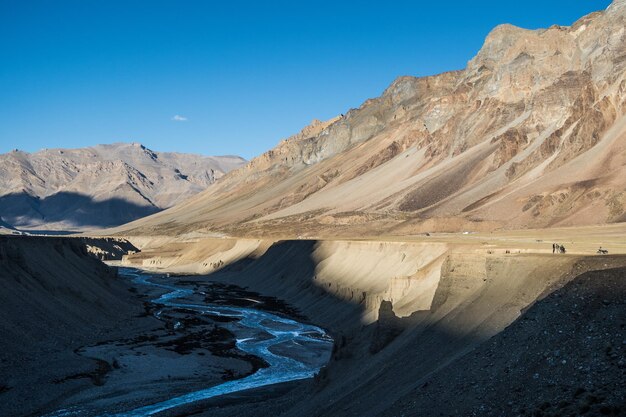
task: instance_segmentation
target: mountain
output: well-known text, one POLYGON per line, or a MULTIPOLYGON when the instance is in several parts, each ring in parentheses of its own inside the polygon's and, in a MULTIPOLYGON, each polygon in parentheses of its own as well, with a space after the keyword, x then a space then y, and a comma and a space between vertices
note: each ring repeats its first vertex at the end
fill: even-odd
POLYGON ((18 228, 65 229, 99 228, 118 225, 159 211, 172 206, 204 190, 227 172, 242 165, 246 160, 236 156, 210 157, 190 154, 155 152, 140 144, 117 143, 78 149, 46 149, 31 154, 17 150, 0 155, 0 214, 6 222, 18 228))
POLYGON ((220 180, 216 185, 178 206, 124 227, 124 233, 150 234, 159 233, 178 234, 193 230, 234 235, 323 236, 399 235, 433 231, 491 230, 506 228, 573 226, 626 221, 626 0, 616 0, 607 10, 587 15, 568 27, 554 25, 548 29, 528 30, 504 24, 495 28, 465 69, 421 78, 403 76, 394 81, 380 97, 368 100, 359 107, 327 122, 315 121, 299 133, 220 180))

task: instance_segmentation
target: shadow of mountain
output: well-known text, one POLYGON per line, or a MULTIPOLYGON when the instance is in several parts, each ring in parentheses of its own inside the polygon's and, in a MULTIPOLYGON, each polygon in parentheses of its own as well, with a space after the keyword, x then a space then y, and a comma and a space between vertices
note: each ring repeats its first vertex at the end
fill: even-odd
POLYGON ((585 272, 529 307, 510 325, 448 366, 433 373, 420 375, 415 380, 413 388, 381 415, 430 416, 435 409, 442 416, 462 415, 501 416, 515 416, 624 415, 624 361, 620 346, 624 344, 623 335, 626 314, 626 266, 585 272))
POLYGON ((0 219, 0 227, 2 227, 8 229, 14 229, 14 227, 6 222, 4 220, 1 216, 0 219))
POLYGON ((316 261, 312 257, 317 241, 311 240, 292 240, 276 242, 260 256, 241 259, 219 270, 207 275, 210 280, 219 281, 237 285, 266 296, 274 296, 293 304, 305 317, 314 318, 317 325, 322 324, 335 335, 361 326, 360 318, 364 311, 364 304, 355 301, 347 300, 338 297, 326 288, 322 288, 315 278, 316 261))
MULTIPOLYGON (((116 272, 87 254, 86 244, 93 242, 89 239, 21 236, 0 236, 0 314, 3 318, 0 323, 0 416, 39 416, 47 413, 37 411, 42 404, 52 408, 63 392, 69 393, 81 385, 80 379, 67 386, 57 382, 57 378, 94 370, 94 360, 76 354, 74 348, 102 341, 102 335, 140 328, 142 319, 137 317, 144 312, 143 306, 128 289, 128 285, 116 276, 116 272), (41 381, 45 388, 36 393, 31 392, 35 381, 41 381)), ((88 377, 82 384, 86 389, 93 385, 88 377)), ((117 242, 107 238, 110 246, 117 242)))
MULTIPOLYGON (((360 352, 354 352, 362 341, 367 348, 372 334, 373 326, 364 327, 360 319, 365 310, 364 302, 342 299, 316 280, 317 260, 313 257, 318 240, 289 240, 275 242, 261 255, 252 255, 225 265, 223 268, 196 279, 233 285, 269 298, 275 297, 279 300, 284 301, 293 309, 288 312, 288 317, 297 318, 298 321, 318 325, 325 329, 335 342, 330 362, 327 367, 336 368, 343 356, 355 355, 359 359, 369 359, 369 353, 363 358, 360 352)), ((224 395, 179 406, 174 410, 170 410, 172 416, 189 416, 276 415, 273 401, 280 401, 286 397, 299 399, 298 404, 291 411, 307 410, 299 415, 312 415, 304 404, 309 400, 316 401, 312 394, 329 383, 319 375, 315 378, 266 386, 224 395)), ((270 308, 273 313, 278 311, 274 308, 270 308)))
POLYGON ((337 296, 328 288, 316 281, 316 272, 317 262, 312 258, 318 241, 308 240, 295 241, 291 240, 275 242, 261 257, 243 259, 228 266, 222 270, 209 275, 212 279, 221 280, 248 288, 254 291, 275 296, 294 304, 306 315, 310 317, 315 317, 317 323, 322 323, 335 334, 361 326, 361 317, 364 312, 364 304, 357 299, 351 300, 343 299, 337 296))
MULTIPOLYGON (((277 297, 293 306, 306 317, 326 329, 335 341, 332 357, 328 365, 314 378, 293 384, 283 384, 219 397, 186 405, 177 409, 172 415, 182 416, 223 417, 235 415, 277 415, 276 408, 288 416, 307 416, 348 415, 373 416, 401 397, 404 392, 415 387, 415 382, 468 349, 482 342, 484 338, 473 332, 456 331, 430 319, 434 314, 430 311, 424 311, 421 325, 415 317, 400 319, 404 331, 394 339, 382 344, 382 348, 375 353, 369 348, 379 335, 379 323, 363 324, 362 317, 367 310, 366 299, 374 295, 360 291, 351 299, 338 296, 338 287, 321 282, 315 275, 321 259, 316 259, 315 251, 319 242, 314 240, 277 241, 262 254, 237 261, 206 276, 207 280, 233 284, 264 295, 277 297)), ((447 285, 438 290, 447 293, 447 285)), ((437 299, 443 299, 444 295, 438 294, 437 299)))
POLYGON ((123 224, 155 213, 162 210, 146 201, 146 205, 142 205, 119 198, 112 198, 96 202, 92 197, 83 194, 71 192, 60 192, 44 198, 34 197, 26 192, 8 194, 0 197, 0 214, 5 221, 15 227, 26 227, 43 226, 54 223, 63 223, 70 227, 111 227, 123 224))

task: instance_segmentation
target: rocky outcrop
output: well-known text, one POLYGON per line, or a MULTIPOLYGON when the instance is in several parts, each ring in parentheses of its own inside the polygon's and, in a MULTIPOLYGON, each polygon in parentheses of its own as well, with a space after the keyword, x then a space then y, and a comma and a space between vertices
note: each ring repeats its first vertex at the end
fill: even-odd
POLYGON ((79 237, 67 239, 75 239, 85 246, 88 254, 102 261, 121 260, 124 256, 137 253, 140 250, 127 240, 119 238, 100 238, 79 237))
POLYGON ((385 300, 381 302, 378 314, 378 319, 375 325, 369 351, 373 354, 376 354, 384 348, 396 338, 405 329, 401 321, 395 314, 393 310, 393 306, 391 302, 385 300))

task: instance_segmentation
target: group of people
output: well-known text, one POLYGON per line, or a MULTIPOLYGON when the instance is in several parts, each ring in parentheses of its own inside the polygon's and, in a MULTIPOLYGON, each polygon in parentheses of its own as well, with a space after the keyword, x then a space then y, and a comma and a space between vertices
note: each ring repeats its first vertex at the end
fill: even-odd
MULTIPOLYGON (((565 247, 564 246, 557 243, 553 243, 552 246, 552 253, 566 253, 565 247)), ((598 254, 602 254, 604 255, 608 254, 608 250, 601 247, 600 247, 597 252, 598 254)))

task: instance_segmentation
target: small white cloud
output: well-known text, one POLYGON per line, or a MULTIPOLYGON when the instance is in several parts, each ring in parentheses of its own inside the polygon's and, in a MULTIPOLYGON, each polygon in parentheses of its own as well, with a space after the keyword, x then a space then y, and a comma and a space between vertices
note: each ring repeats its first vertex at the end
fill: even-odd
POLYGON ((188 120, 188 118, 184 116, 178 115, 174 115, 171 120, 179 122, 184 122, 188 120))

